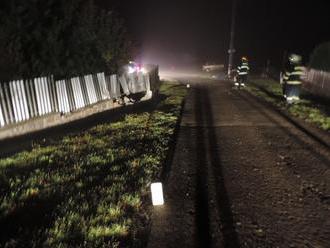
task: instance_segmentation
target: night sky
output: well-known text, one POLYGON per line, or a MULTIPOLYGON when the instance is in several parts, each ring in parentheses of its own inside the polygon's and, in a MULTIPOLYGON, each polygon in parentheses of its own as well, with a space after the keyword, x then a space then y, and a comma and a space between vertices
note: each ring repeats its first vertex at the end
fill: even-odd
MULTIPOLYGON (((229 43, 229 33, 232 1, 228 0, 183 1, 145 0, 136 1, 108 0, 98 0, 105 6, 116 10, 126 20, 126 24, 141 52, 139 58, 147 62, 159 63, 165 65, 176 66, 192 64, 201 64, 207 62, 215 62, 226 63, 229 43)), ((284 1, 256 0, 238 0, 236 27, 235 47, 237 51, 236 58, 247 54, 252 64, 263 66, 268 58, 273 65, 280 66, 284 51, 288 50, 302 54, 306 62, 314 47, 321 42, 330 41, 330 13, 325 0, 309 1, 308 2, 293 0, 284 1)))

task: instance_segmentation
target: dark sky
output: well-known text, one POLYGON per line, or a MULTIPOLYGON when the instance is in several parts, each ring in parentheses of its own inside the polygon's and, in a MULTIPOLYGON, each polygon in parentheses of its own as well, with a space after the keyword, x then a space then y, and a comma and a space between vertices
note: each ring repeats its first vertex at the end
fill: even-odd
MULTIPOLYGON (((174 65, 210 62, 219 62, 226 63, 229 43, 229 32, 232 0, 210 0, 198 1, 142 0, 138 1, 126 0, 98 0, 118 11, 125 18, 129 30, 141 46, 141 58, 153 62, 174 65)), ((325 0, 307 1, 290 0, 284 1, 256 0, 238 0, 235 46, 237 51, 236 58, 242 55, 247 55, 252 63, 262 66, 268 58, 276 65, 280 65, 284 50, 299 52, 308 60, 308 56, 314 47, 321 42, 330 41, 330 12, 325 0)))

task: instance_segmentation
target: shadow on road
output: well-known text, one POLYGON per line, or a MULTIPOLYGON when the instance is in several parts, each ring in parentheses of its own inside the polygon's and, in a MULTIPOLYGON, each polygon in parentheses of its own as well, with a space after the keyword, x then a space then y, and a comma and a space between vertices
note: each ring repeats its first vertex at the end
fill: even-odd
POLYGON ((215 221, 216 220, 210 220, 210 213, 209 199, 211 187, 210 182, 211 177, 213 177, 216 200, 216 204, 221 223, 221 230, 223 238, 223 247, 240 247, 238 237, 234 225, 233 216, 230 205, 230 200, 225 185, 220 156, 218 148, 217 139, 216 128, 212 127, 214 124, 212 109, 210 103, 208 88, 197 88, 195 95, 195 103, 196 119, 198 126, 196 139, 198 156, 198 163, 196 185, 196 211, 197 241, 198 247, 212 247, 212 239, 210 231, 210 222, 215 221))

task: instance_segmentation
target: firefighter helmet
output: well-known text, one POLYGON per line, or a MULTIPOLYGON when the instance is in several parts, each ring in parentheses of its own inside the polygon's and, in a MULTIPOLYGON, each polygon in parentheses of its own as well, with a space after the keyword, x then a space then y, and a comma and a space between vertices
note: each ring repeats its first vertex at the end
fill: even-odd
POLYGON ((248 61, 247 57, 244 56, 240 59, 244 62, 247 62, 248 61))
POLYGON ((295 54, 291 54, 290 53, 289 58, 290 63, 296 64, 301 63, 302 59, 303 58, 299 55, 295 54))

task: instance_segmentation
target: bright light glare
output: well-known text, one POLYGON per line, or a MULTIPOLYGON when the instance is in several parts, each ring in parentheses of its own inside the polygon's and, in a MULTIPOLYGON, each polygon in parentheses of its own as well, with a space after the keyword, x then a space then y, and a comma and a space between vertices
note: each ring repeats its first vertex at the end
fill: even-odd
POLYGON ((164 204, 163 191, 162 187, 162 183, 158 182, 156 183, 152 183, 151 186, 152 202, 154 206, 158 205, 162 205, 164 204))
POLYGON ((128 73, 130 74, 135 72, 136 70, 136 68, 129 66, 128 69, 128 73))

